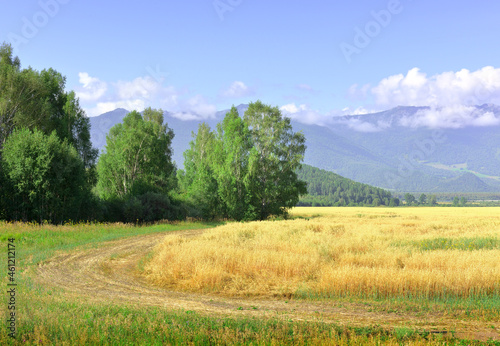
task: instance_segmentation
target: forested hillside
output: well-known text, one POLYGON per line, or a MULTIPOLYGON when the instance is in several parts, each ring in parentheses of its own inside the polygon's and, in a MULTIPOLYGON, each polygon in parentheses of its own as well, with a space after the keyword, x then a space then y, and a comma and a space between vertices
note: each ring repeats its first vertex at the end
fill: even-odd
POLYGON ((391 193, 385 190, 351 180, 334 173, 304 164, 298 172, 299 179, 306 182, 308 193, 300 198, 299 205, 306 206, 376 206, 380 205, 395 206, 399 205, 399 199, 391 197, 391 193))

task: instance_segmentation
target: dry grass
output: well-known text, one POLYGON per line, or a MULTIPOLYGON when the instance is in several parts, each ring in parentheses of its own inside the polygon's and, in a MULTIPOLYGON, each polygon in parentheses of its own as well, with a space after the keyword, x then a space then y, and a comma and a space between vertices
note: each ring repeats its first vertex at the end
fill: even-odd
POLYGON ((154 256, 145 268, 149 279, 159 286, 191 291, 220 293, 227 295, 273 295, 292 296, 298 293, 327 296, 385 297, 465 297, 500 296, 500 214, 497 208, 412 208, 390 209, 344 208, 296 208, 291 213, 296 216, 316 215, 312 218, 273 222, 233 223, 210 230, 198 237, 188 238, 169 236, 156 248, 154 256))

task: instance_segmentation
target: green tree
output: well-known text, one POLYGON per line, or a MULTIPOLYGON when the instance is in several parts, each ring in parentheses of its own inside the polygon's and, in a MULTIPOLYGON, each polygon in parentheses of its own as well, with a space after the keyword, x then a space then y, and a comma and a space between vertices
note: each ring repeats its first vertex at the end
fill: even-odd
POLYGON ((455 196, 453 199, 453 206, 455 206, 455 207, 459 205, 459 198, 455 196))
POLYGON ((123 199, 134 195, 138 195, 148 192, 168 192, 175 188, 176 183, 175 176, 175 168, 171 159, 172 152, 171 147, 171 141, 174 136, 173 131, 163 124, 163 111, 148 109, 144 112, 144 118, 139 112, 134 111, 126 115, 122 123, 115 125, 110 131, 107 137, 106 147, 100 158, 97 166, 98 176, 97 189, 101 198, 108 199, 118 198, 123 199))
POLYGON ((212 132, 207 124, 201 124, 188 150, 184 153, 185 161, 185 171, 179 172, 179 177, 181 188, 192 202, 201 209, 203 218, 227 217, 238 220, 245 219, 265 219, 271 215, 283 215, 287 209, 296 205, 300 194, 306 194, 306 184, 299 179, 296 172, 301 166, 305 149, 303 134, 293 132, 289 119, 282 116, 278 108, 264 105, 259 101, 250 104, 242 120, 234 105, 217 128, 217 132, 212 132))
POLYGON ((250 104, 244 115, 244 122, 249 128, 252 147, 249 154, 248 165, 248 173, 244 181, 249 193, 247 216, 262 220, 271 215, 281 215, 285 213, 287 208, 295 206, 299 200, 299 196, 307 192, 306 183, 298 179, 296 171, 301 165, 305 150, 305 136, 301 133, 294 133, 289 118, 283 117, 278 107, 271 107, 259 101, 250 104))
POLYGON ((426 204, 427 200, 427 196, 426 195, 422 193, 419 197, 419 203, 423 205, 426 204))
POLYGON ((98 154, 98 150, 92 146, 90 135, 90 121, 83 110, 79 105, 79 101, 74 92, 71 91, 65 95, 65 102, 63 108, 63 115, 58 123, 57 127, 59 128, 58 133, 60 138, 67 139, 70 144, 73 145, 81 157, 86 169, 95 169, 95 166, 98 154))
POLYGON ((461 197, 460 201, 460 205, 463 206, 465 206, 467 202, 467 199, 465 197, 461 197))
POLYGON ((406 193, 404 197, 405 200, 407 205, 411 205, 415 203, 416 202, 416 198, 411 194, 410 193, 406 193))
POLYGON ((222 122, 218 124, 218 129, 215 143, 213 164, 213 169, 215 173, 218 185, 218 191, 219 195, 226 207, 227 217, 238 220, 241 220, 247 217, 248 197, 248 191, 244 181, 248 173, 248 160, 251 147, 250 134, 248 129, 238 113, 237 109, 233 106, 227 114, 222 122))
POLYGON ((48 136, 37 130, 20 129, 13 132, 5 142, 2 158, 2 166, 4 170, 4 180, 7 185, 2 193, 4 198, 7 202, 8 215, 10 219, 27 221, 37 221, 50 220, 54 223, 69 219, 77 220, 82 216, 80 212, 83 201, 91 197, 86 178, 84 165, 75 148, 65 141, 61 141, 54 132, 48 136))
POLYGON ((219 187, 215 172, 213 170, 213 164, 215 145, 215 135, 206 123, 201 123, 196 134, 193 133, 193 139, 190 143, 190 148, 184 152, 184 171, 179 171, 179 181, 181 189, 193 203, 201 212, 200 216, 210 219, 221 217, 225 215, 225 210, 223 202, 219 195, 219 187))
POLYGON ((429 204, 432 205, 437 205, 437 197, 435 195, 431 195, 429 200, 429 204))
POLYGON ((12 55, 12 47, 5 43, 0 46, 0 150, 11 133, 17 128, 39 129, 49 136, 54 130, 59 138, 74 146, 82 159, 86 168, 92 172, 97 156, 97 150, 92 147, 90 139, 90 123, 73 92, 66 93, 64 89, 66 80, 61 74, 52 69, 43 70, 39 72, 30 68, 22 70, 19 58, 12 55))

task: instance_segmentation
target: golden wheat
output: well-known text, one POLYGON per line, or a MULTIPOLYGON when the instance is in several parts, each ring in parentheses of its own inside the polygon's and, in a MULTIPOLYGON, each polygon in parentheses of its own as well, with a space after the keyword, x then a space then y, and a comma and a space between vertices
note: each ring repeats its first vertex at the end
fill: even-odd
POLYGON ((229 295, 279 295, 290 296, 298 293, 329 296, 375 296, 380 297, 403 296, 438 297, 450 296, 463 297, 500 294, 500 214, 496 208, 403 208, 399 209, 347 208, 295 208, 291 214, 297 216, 314 216, 308 219, 243 223, 233 223, 209 230, 199 237, 187 238, 169 235, 155 250, 154 256, 145 268, 149 280, 161 286, 190 291, 219 293, 229 295))

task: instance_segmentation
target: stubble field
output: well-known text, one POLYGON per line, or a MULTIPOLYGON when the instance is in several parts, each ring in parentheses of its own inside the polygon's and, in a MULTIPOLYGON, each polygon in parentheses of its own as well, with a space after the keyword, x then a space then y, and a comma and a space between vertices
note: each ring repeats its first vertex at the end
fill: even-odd
POLYGON ((500 297, 500 215, 496 208, 428 208, 396 209, 336 208, 295 208, 291 215, 307 217, 302 219, 245 223, 233 223, 210 230, 195 239, 169 235, 155 250, 155 255, 145 269, 151 282, 165 287, 204 293, 217 293, 231 296, 340 297, 373 298, 426 298, 431 299, 500 297))
MULTIPOLYGON (((358 345, 483 344, 500 345, 500 214, 496 208, 296 208, 291 211, 292 220, 226 224, 186 223, 145 226, 114 224, 45 225, 0 223, 0 236, 4 243, 15 238, 16 250, 16 339, 9 337, 5 327, 0 335, 0 344, 149 344, 307 344, 358 345)), ((0 309, 5 317, 7 310, 4 304, 0 309)))

